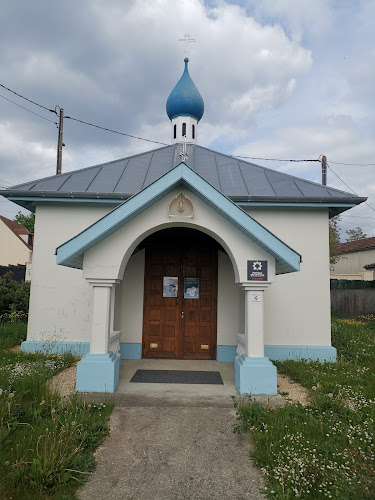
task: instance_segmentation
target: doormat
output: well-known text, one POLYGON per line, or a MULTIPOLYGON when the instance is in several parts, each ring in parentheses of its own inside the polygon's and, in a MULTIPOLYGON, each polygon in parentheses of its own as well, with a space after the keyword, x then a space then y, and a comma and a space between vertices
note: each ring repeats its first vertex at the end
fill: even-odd
POLYGON ((216 371, 193 371, 171 370, 137 370, 130 381, 131 382, 146 383, 159 383, 182 384, 213 384, 224 385, 220 372, 216 371))

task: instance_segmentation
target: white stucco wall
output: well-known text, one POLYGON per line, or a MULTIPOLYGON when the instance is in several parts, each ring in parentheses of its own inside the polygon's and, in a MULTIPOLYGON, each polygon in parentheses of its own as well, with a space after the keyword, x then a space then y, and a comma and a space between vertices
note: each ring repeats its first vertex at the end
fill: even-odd
POLYGON ((226 254, 219 250, 218 255, 218 292, 217 305, 218 309, 217 314, 217 345, 236 345, 236 334, 244 332, 244 320, 243 293, 242 289, 235 283, 233 268, 230 260, 226 254))
POLYGON ((13 265, 17 265, 19 264, 24 265, 29 259, 29 255, 30 251, 28 247, 10 230, 2 220, 0 220, 0 265, 4 266, 13 265))
POLYGON ((109 212, 110 208, 103 206, 98 207, 73 205, 55 206, 42 204, 37 206, 34 240, 33 265, 29 313, 28 334, 27 339, 31 340, 49 337, 55 332, 59 333, 62 339, 68 341, 89 341, 90 313, 90 288, 82 277, 82 271, 56 265, 55 249, 61 244, 71 238, 109 212))
POLYGON ((296 251, 302 255, 301 270, 297 273, 276 276, 276 281, 270 288, 265 291, 265 344, 272 345, 330 345, 330 307, 328 221, 327 209, 308 209, 298 208, 260 209, 248 208, 248 213, 296 251))
POLYGON ((331 268, 333 274, 351 274, 360 273, 364 271, 364 266, 366 265, 375 263, 375 248, 373 249, 364 250, 353 252, 348 252, 340 255, 339 259, 331 268))
POLYGON ((122 287, 122 320, 121 325, 122 333, 121 342, 136 343, 142 343, 142 337, 143 326, 144 284, 145 260, 145 250, 143 249, 132 256, 129 261, 124 273, 124 278, 120 286, 122 287))

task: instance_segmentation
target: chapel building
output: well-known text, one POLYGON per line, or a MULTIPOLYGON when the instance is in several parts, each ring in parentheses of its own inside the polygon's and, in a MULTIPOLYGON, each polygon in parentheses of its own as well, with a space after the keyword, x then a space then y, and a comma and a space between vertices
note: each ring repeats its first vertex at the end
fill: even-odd
POLYGON ((88 392, 114 392, 118 384, 120 365, 130 359, 218 360, 233 363, 236 387, 240 393, 277 394, 276 368, 272 361, 285 359, 336 360, 336 349, 331 346, 328 219, 364 201, 358 196, 267 168, 198 145, 198 128, 204 112, 204 102, 189 74, 186 58, 184 73, 167 99, 166 110, 171 123, 171 145, 102 164, 14 186, 0 193, 17 204, 36 213, 30 308, 27 340, 22 345, 22 351, 43 350, 43 338, 60 334, 56 349, 69 350, 83 356, 77 367, 77 390, 88 392))

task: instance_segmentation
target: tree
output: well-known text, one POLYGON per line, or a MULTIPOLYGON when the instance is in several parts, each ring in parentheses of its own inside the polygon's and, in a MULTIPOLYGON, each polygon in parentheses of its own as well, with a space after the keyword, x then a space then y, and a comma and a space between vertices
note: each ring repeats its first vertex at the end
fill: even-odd
POLYGON ((358 228, 346 230, 346 234, 348 235, 346 242, 355 241, 367 238, 367 234, 364 233, 360 227, 356 227, 358 228))
POLYGON ((17 212, 19 213, 15 216, 14 221, 18 223, 23 225, 30 233, 34 233, 35 217, 35 213, 31 213, 28 215, 26 215, 20 212, 17 212))
POLYGON ((330 261, 331 266, 336 263, 339 258, 338 254, 336 252, 336 248, 340 241, 340 235, 339 231, 338 224, 340 220, 340 216, 336 216, 329 219, 329 239, 330 261))

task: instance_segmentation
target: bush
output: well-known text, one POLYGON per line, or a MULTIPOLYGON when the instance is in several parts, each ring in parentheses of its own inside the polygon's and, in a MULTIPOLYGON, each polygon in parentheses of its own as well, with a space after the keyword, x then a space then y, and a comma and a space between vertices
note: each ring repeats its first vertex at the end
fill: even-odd
POLYGON ((30 282, 23 281, 20 283, 13 279, 13 273, 10 272, 0 277, 0 318, 6 314, 9 314, 15 312, 22 313, 26 316, 28 312, 30 291, 30 282))

